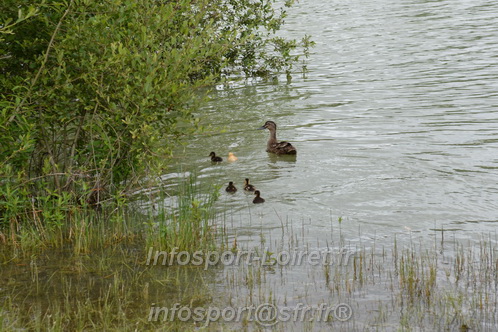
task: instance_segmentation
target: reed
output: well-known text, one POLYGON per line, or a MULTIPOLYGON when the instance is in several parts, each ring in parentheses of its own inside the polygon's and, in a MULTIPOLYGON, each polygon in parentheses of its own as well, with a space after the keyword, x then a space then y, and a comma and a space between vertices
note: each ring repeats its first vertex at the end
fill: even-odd
MULTIPOLYGON (((498 327, 497 306, 498 265, 495 255, 498 241, 491 236, 484 236, 476 242, 450 241, 405 241, 397 237, 381 246, 375 241, 362 240, 353 245, 347 235, 339 230, 324 243, 306 241, 299 227, 292 228, 292 221, 272 230, 255 229, 259 242, 233 241, 231 247, 235 253, 249 250, 268 259, 229 266, 211 266, 206 270, 192 265, 150 266, 145 264, 148 245, 166 250, 174 246, 188 250, 207 250, 219 243, 228 248, 227 231, 218 232, 214 200, 220 188, 200 182, 196 177, 187 176, 168 192, 179 198, 171 199, 164 191, 154 189, 143 195, 154 196, 155 206, 141 206, 147 212, 142 236, 120 241, 115 239, 99 240, 96 235, 118 226, 96 224, 93 232, 84 225, 74 226, 74 237, 81 236, 81 245, 76 249, 62 251, 57 248, 47 248, 37 254, 26 249, 28 255, 20 253, 14 258, 2 261, 0 280, 6 280, 0 291, 0 330, 60 331, 64 330, 155 331, 200 330, 211 331, 258 330, 279 331, 290 330, 309 331, 324 330, 351 331, 378 330, 422 330, 441 331, 494 330, 498 327), (152 321, 148 320, 151 306, 171 307, 176 303, 189 307, 236 307, 269 303, 276 306, 293 306, 299 303, 314 305, 321 303, 349 303, 355 312, 350 322, 341 322, 329 316, 326 321, 276 322, 272 327, 264 328, 246 317, 236 322, 217 321, 202 329, 203 324, 176 319, 152 321), (307 250, 311 248, 329 248, 341 254, 345 249, 348 255, 320 268, 308 265, 273 265, 281 251, 307 250), (162 238, 167 232, 177 235, 179 240, 169 245, 162 238), (198 210, 188 211, 194 201, 198 210), (85 248, 92 249, 91 254, 85 254, 85 248), (96 250, 95 245, 107 244, 96 250)), ((2 259, 7 249, 11 254, 24 248, 17 246, 2 249, 2 259)), ((127 223, 137 212, 122 216, 127 223)), ((44 239, 51 239, 50 232, 46 232, 44 239)))

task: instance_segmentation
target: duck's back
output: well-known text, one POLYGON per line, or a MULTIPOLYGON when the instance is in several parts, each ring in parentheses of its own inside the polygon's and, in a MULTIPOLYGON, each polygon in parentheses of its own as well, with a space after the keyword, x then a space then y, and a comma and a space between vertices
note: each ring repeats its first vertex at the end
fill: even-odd
POLYGON ((268 145, 267 152, 270 152, 278 154, 286 154, 293 155, 297 154, 297 150, 295 148, 292 144, 288 142, 283 141, 276 143, 272 143, 268 145))

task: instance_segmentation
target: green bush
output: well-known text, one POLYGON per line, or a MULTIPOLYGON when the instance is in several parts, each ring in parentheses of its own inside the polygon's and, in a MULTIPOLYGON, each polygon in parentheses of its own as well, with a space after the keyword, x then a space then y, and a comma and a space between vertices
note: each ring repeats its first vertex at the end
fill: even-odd
MULTIPOLYGON (((0 224, 12 226, 12 222, 34 221, 40 216, 40 223, 61 223, 68 205, 100 208, 103 202, 114 202, 146 172, 154 172, 171 152, 174 144, 198 129, 199 120, 192 115, 203 95, 200 91, 227 77, 265 76, 275 72, 290 71, 299 57, 292 54, 299 44, 293 40, 287 41, 274 35, 283 22, 285 11, 274 9, 274 0, 162 0, 118 0, 22 1, 4 0, 0 8, 0 72, 0 185, 0 224)), ((305 50, 311 43, 305 37, 302 45, 305 50)))

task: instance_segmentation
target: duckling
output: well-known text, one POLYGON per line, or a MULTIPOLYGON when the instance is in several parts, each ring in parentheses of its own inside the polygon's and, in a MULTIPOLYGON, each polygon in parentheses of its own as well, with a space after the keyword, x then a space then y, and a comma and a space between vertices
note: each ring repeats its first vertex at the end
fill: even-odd
POLYGON ((231 152, 229 152, 228 157, 229 158, 227 158, 229 162, 234 162, 238 160, 238 158, 231 152))
POLYGON ((249 180, 247 177, 245 180, 245 184, 244 189, 245 191, 249 191, 251 192, 255 191, 255 187, 251 184, 249 184, 249 180))
POLYGON ((226 191, 230 193, 235 193, 237 190, 238 189, 234 186, 232 181, 231 180, 226 188, 226 191))
POLYGON ((255 204, 264 203, 265 201, 266 200, 260 197, 260 192, 261 191, 257 190, 253 193, 257 196, 253 199, 253 203, 255 204))
POLYGON ((215 152, 212 152, 208 155, 211 157, 211 161, 214 162, 221 162, 224 160, 220 157, 216 156, 215 152))
POLYGON ((297 151, 289 142, 281 141, 283 142, 278 142, 276 137, 276 133, 277 127, 276 123, 272 121, 267 121, 264 125, 258 129, 262 130, 267 129, 270 131, 270 137, 267 143, 267 147, 266 151, 272 153, 279 155, 296 155, 297 151))

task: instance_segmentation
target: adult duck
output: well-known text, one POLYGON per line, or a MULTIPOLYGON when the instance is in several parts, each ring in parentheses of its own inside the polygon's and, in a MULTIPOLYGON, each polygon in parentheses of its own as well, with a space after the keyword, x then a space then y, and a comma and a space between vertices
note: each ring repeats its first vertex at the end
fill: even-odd
POLYGON ((297 151, 296 151, 295 147, 293 147, 291 143, 283 141, 282 142, 278 142, 276 137, 276 133, 277 127, 276 123, 272 121, 267 121, 264 125, 258 129, 262 130, 267 129, 270 131, 270 137, 267 143, 267 147, 266 151, 270 153, 274 153, 278 155, 296 155, 297 151))

